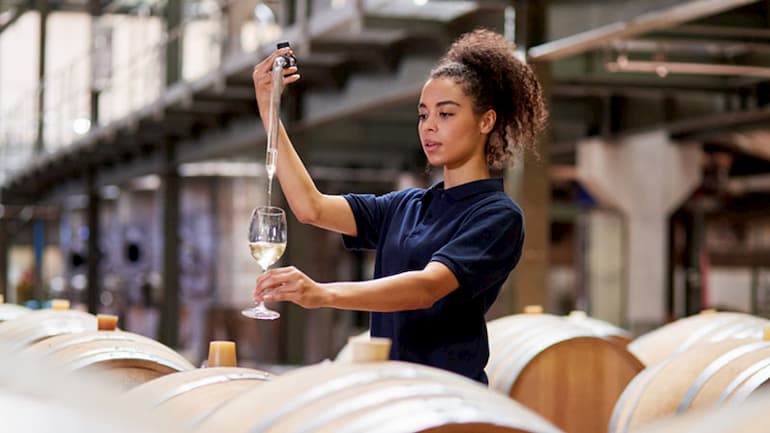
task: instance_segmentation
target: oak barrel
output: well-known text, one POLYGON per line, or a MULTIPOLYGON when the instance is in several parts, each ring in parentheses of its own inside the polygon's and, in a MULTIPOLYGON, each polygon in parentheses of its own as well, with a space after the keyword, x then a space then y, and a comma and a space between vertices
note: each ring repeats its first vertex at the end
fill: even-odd
POLYGON ((622 395, 613 411, 610 427, 612 433, 628 432, 645 424, 696 409, 705 409, 728 403, 741 403, 770 381, 770 342, 751 339, 735 339, 699 345, 685 352, 679 353, 647 368, 632 381, 622 395))
POLYGON ((589 316, 584 312, 579 310, 574 310, 564 318, 572 324, 585 327, 593 331, 594 334, 604 337, 623 345, 628 345, 633 339, 632 334, 628 331, 604 320, 597 319, 589 316))
POLYGON ((298 369, 280 376, 234 398, 217 410, 199 425, 195 432, 264 433, 379 432, 402 433, 431 432, 439 433, 482 432, 494 433, 559 432, 557 428, 517 403, 496 393, 477 383, 461 376, 441 370, 409 363, 390 361, 367 363, 325 363, 298 369))
POLYGON ((73 310, 57 310, 47 309, 45 310, 37 310, 10 320, 0 323, 0 341, 13 347, 19 349, 37 342, 61 334, 76 333, 98 329, 96 316, 84 312, 73 310))
POLYGON ((692 412, 684 415, 651 424, 633 431, 635 433, 766 433, 768 429, 768 414, 770 414, 770 391, 764 391, 739 405, 722 406, 706 411, 692 412))
POLYGON ((108 377, 126 389, 170 373, 191 370, 195 368, 190 362, 172 349, 156 341, 138 334, 122 331, 91 331, 59 335, 38 342, 26 348, 23 352, 46 358, 69 369, 75 370, 84 369, 108 377))
POLYGON ((647 366, 652 365, 665 359, 676 353, 685 351, 702 344, 730 339, 762 339, 764 326, 770 324, 768 320, 758 317, 741 313, 705 311, 705 312, 674 321, 639 337, 629 344, 629 350, 633 353, 647 366))
POLYGON ((592 433, 605 432, 615 403, 629 382, 643 369, 643 365, 626 349, 625 344, 607 336, 609 328, 598 330, 589 326, 577 325, 559 316, 522 314, 505 317, 489 322, 488 327, 490 342, 490 359, 486 369, 492 389, 507 395, 544 417, 565 431, 579 433, 592 433))
POLYGON ((12 320, 22 315, 32 312, 30 309, 20 305, 0 303, 0 322, 12 320))
POLYGON ((274 377, 269 373, 256 369, 232 367, 213 367, 173 373, 150 381, 136 387, 125 394, 125 398, 143 407, 149 412, 162 412, 175 418, 179 423, 187 428, 192 428, 206 418, 216 409, 238 395, 264 383, 274 377))
POLYGON ((57 365, 0 343, 0 431, 7 433, 161 433, 181 432, 175 425, 144 413, 135 405, 119 402, 120 390, 84 372, 71 372, 57 365))

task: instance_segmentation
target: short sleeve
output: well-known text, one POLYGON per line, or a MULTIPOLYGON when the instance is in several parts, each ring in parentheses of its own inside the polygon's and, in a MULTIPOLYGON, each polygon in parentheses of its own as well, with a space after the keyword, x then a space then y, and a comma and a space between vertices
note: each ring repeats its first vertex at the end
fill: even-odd
POLYGON ((352 250, 359 250, 376 249, 379 241, 381 232, 384 226, 391 203, 394 199, 396 193, 389 193, 384 195, 378 196, 371 194, 347 194, 343 196, 348 202, 355 218, 357 233, 357 237, 343 235, 343 243, 346 248, 352 250))
POLYGON ((524 237, 524 218, 520 211, 513 207, 497 207, 484 210, 467 219, 462 225, 457 236, 435 253, 430 260, 444 263, 454 274, 463 289, 472 290, 472 296, 476 296, 491 288, 496 288, 503 283, 520 259, 524 237))

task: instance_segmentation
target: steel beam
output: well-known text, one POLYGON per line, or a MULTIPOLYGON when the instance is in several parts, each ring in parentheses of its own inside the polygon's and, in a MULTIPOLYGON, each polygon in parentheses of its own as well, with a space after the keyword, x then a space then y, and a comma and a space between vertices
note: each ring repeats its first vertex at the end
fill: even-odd
POLYGON ((758 0, 695 0, 680 4, 644 14, 628 20, 620 21, 570 36, 535 46, 528 50, 528 56, 531 61, 551 61, 597 49, 615 40, 628 38, 651 32, 670 28, 680 24, 716 14, 721 12, 756 2, 758 0))

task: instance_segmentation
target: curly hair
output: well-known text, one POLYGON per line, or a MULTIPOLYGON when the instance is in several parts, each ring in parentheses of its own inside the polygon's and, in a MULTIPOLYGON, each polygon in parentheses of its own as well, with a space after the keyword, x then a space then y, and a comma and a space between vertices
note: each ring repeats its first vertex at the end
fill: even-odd
POLYGON ((515 155, 526 149, 534 150, 536 137, 544 127, 548 116, 543 99, 541 86, 531 68, 514 56, 515 45, 496 32, 485 29, 477 29, 462 35, 454 42, 435 68, 430 73, 430 78, 453 78, 473 100, 473 110, 476 115, 480 115, 490 109, 496 111, 497 119, 487 141, 485 151, 488 166, 498 169, 513 161, 515 155))

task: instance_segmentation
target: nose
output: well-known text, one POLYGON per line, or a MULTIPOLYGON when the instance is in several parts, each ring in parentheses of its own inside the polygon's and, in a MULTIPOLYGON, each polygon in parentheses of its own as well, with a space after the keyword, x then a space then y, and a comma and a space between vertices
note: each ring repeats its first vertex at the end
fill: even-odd
POLYGON ((436 128, 436 123, 435 121, 431 115, 427 115, 423 120, 420 125, 421 129, 425 131, 427 131, 434 132, 436 128))

